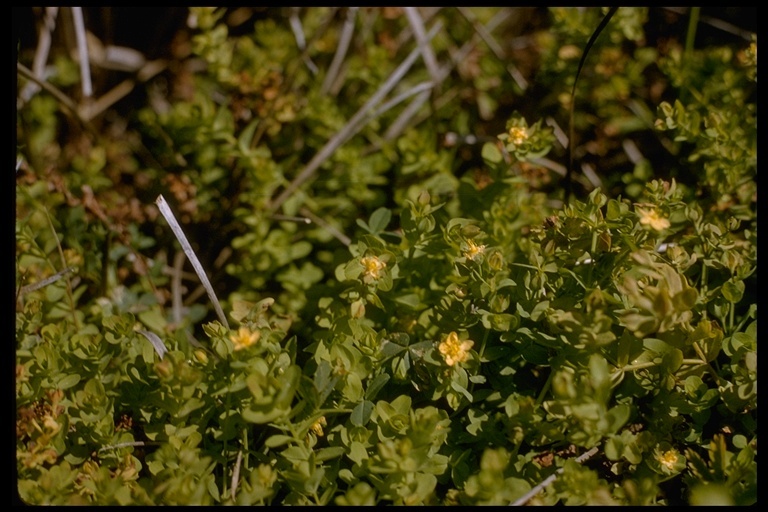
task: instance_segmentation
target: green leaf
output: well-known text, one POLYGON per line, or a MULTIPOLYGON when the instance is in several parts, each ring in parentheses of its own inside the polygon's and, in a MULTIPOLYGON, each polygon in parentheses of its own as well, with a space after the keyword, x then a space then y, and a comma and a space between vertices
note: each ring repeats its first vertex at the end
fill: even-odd
POLYGON ((362 400, 353 410, 350 416, 350 422, 355 426, 364 426, 369 420, 374 409, 374 403, 368 400, 362 400))
POLYGON ((291 442, 295 440, 292 436, 280 434, 276 434, 269 437, 263 442, 266 447, 273 448, 278 447, 291 442))
POLYGON ((315 459, 319 462, 321 462, 333 459, 338 458, 346 453, 346 448, 339 446, 334 446, 330 447, 326 447, 316 451, 315 454, 315 459))
POLYGON ((491 165, 500 163, 503 159, 503 155, 495 143, 491 142, 486 142, 482 148, 481 155, 484 160, 491 165))
POLYGON ((390 376, 385 373, 381 373, 383 374, 376 375, 368 384, 365 394, 365 400, 373 400, 386 383, 390 380, 390 376))
POLYGON ((74 374, 66 375, 58 381, 57 386, 60 390, 65 390, 75 386, 75 385, 79 383, 81 379, 80 375, 74 374))
POLYGON ((686 287, 678 293, 674 295, 672 301, 674 309, 678 312, 683 312, 691 310, 695 305, 698 298, 698 293, 696 289, 691 287, 686 287))
POLYGON ((372 234, 377 234, 385 230, 390 221, 392 216, 392 211, 384 207, 380 207, 372 213, 368 225, 372 234))
POLYGON ((740 280, 739 281, 735 281, 731 279, 731 280, 725 282, 721 289, 723 295, 726 300, 730 302, 735 304, 740 302, 743 296, 745 288, 744 282, 740 280))

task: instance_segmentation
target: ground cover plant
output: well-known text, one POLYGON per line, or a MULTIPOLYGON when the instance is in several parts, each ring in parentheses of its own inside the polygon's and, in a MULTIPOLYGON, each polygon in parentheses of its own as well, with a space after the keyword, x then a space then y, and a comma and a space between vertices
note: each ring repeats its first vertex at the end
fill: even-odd
POLYGON ((15 197, 15 439, 17 496, 27 504, 244 505, 754 504, 757 500, 756 63, 755 9, 577 8, 240 8, 26 8, 13 11, 18 38, 15 197))

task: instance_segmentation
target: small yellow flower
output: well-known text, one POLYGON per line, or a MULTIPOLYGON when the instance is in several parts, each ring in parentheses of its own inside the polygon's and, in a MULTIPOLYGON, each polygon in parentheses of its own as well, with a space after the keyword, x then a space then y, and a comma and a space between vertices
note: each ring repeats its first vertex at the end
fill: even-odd
POLYGON ((229 336, 234 345, 234 350, 237 351, 248 347, 256 343, 261 338, 261 331, 252 331, 243 325, 237 332, 229 336))
POLYGON ((647 225, 655 230, 660 231, 669 228, 671 224, 669 220, 658 213, 656 209, 648 210, 638 208, 638 213, 640 216, 640 223, 643 225, 647 225))
POLYGON ((46 414, 43 419, 43 424, 48 431, 50 436, 54 435, 61 430, 61 425, 50 415, 46 414))
POLYGON ((658 461, 669 470, 673 471, 678 461, 678 453, 674 450, 668 450, 657 456, 658 461))
POLYGON ((444 357, 446 364, 453 366, 457 363, 459 363, 467 361, 469 357, 469 351, 474 344, 473 340, 459 340, 457 333, 454 331, 449 334, 446 337, 438 346, 439 351, 444 357))
POLYGON ((484 253, 486 245, 478 245, 472 240, 468 240, 467 243, 468 248, 464 252, 464 256, 468 259, 473 260, 480 254, 484 253))
POLYGON ((510 140, 513 144, 518 145, 522 144, 528 137, 528 133, 526 128, 522 127, 513 126, 513 127, 509 129, 509 136, 510 140))
POLYGON ((327 426, 326 418, 322 416, 312 424, 310 428, 310 431, 320 438, 324 435, 323 426, 327 426))
POLYGON ((375 256, 367 256, 360 259, 360 261, 364 268, 363 275, 365 281, 367 282, 371 280, 377 280, 381 277, 381 273, 386 266, 385 262, 375 256))

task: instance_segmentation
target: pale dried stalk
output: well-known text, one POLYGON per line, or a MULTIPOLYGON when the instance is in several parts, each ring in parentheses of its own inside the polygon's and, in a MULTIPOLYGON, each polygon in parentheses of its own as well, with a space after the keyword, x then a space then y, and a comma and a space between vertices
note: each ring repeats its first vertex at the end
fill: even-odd
MULTIPOLYGON (((371 109, 387 94, 397 85, 413 64, 420 53, 420 47, 416 47, 373 95, 353 116, 341 130, 334 135, 312 159, 307 165, 271 204, 270 209, 275 212, 304 182, 308 180, 325 161, 344 143, 362 128, 364 119, 370 115, 371 109)), ((428 39, 432 38, 443 26, 438 23, 428 32, 428 39)))
POLYGON ((442 79, 434 52, 426 39, 426 34, 423 20, 415 7, 404 7, 406 15, 414 33, 418 45, 421 49, 423 59, 435 86, 437 86, 442 80, 442 79))
POLYGON ((155 201, 161 213, 168 223, 182 247, 184 252, 191 263, 206 291, 222 324, 228 329, 230 328, 225 315, 208 278, 201 264, 169 206, 161 193, 155 201))
MULTIPOLYGON (((526 504, 529 500, 535 496, 548 485, 556 480, 558 476, 563 472, 563 468, 559 468, 558 470, 532 489, 522 497, 511 504, 511 506, 521 506, 526 504)), ((597 446, 593 448, 576 458, 576 462, 581 463, 587 460, 596 454, 598 450, 597 446)))
POLYGON ((74 29, 77 45, 80 69, 83 97, 90 98, 93 93, 89 64, 88 50, 82 10, 82 7, 72 7, 72 12, 74 29))
POLYGON ((347 13, 347 17, 341 31, 340 39, 335 53, 322 84, 320 92, 323 95, 327 94, 335 80, 344 59, 353 35, 355 17, 358 7, 350 7, 347 13))
POLYGON ((291 14, 289 18, 289 23, 293 32, 294 36, 296 40, 297 46, 302 53, 302 58, 305 63, 312 74, 315 75, 318 73, 318 69, 305 50, 307 49, 306 40, 298 13, 299 13, 300 8, 294 6, 291 10, 291 14))
MULTIPOLYGON (((58 13, 58 7, 46 7, 41 31, 38 38, 38 43, 33 61, 32 70, 33 74, 41 81, 45 81, 45 68, 48 58, 50 50, 52 38, 52 33, 55 27, 56 18, 58 13)), ((28 82, 19 94, 24 102, 29 101, 30 98, 40 90, 40 85, 35 82, 28 82)))
POLYGON ((168 350, 163 341, 155 334, 149 331, 138 329, 137 331, 145 337, 152 344, 160 359, 162 359, 168 350))
POLYGON ((231 491, 233 502, 236 498, 236 494, 239 482, 239 476, 242 459, 242 450, 239 450, 236 461, 232 476, 231 483, 231 491))
POLYGON ((75 267, 68 267, 51 276, 38 282, 22 287, 21 287, 19 291, 20 295, 24 295, 26 294, 44 287, 58 280, 67 273, 77 270, 75 267))

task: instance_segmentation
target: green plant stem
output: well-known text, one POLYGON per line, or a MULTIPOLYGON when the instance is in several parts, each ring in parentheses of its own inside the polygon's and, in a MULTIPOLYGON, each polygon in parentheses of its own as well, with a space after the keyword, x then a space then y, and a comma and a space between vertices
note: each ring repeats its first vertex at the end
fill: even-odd
POLYGON ((729 315, 728 328, 727 332, 731 334, 735 333, 734 332, 735 314, 735 303, 729 301, 729 315))
POLYGON ((690 58, 690 54, 693 52, 694 46, 696 31, 700 13, 700 7, 691 7, 691 8, 686 38, 685 52, 686 58, 690 58))
MULTIPOLYGON (((707 267, 706 262, 702 261, 701 282, 700 286, 701 290, 701 296, 706 297, 708 289, 707 282, 707 267)), ((702 317, 705 321, 707 318, 707 311, 704 307, 702 314, 702 317)))
POLYGON ((482 361, 488 338, 489 338, 490 330, 486 330, 482 340, 479 352, 478 351, 479 359, 482 361))
POLYGON ((706 362, 707 360, 706 356, 701 348, 697 342, 693 342, 693 347, 698 356, 700 357, 713 377, 718 386, 722 385, 721 379, 718 375, 717 371, 712 367, 710 363, 706 362))
POLYGON ((249 452, 248 435, 248 431, 245 427, 243 430, 243 448, 245 455, 245 462, 244 464, 246 468, 250 467, 249 464, 249 452))
POLYGON ((537 397, 536 402, 537 407, 542 404, 545 396, 549 391, 553 377, 555 372, 554 368, 550 368, 550 373, 541 391, 537 397))
MULTIPOLYGON (((79 323, 77 317, 74 299, 72 291, 71 279, 66 274, 67 294, 75 328, 78 330, 80 329, 79 323)), ((55 230, 47 208, 44 209, 48 223, 57 245, 57 247, 62 264, 62 266, 66 268, 66 261, 58 235, 55 230)))

